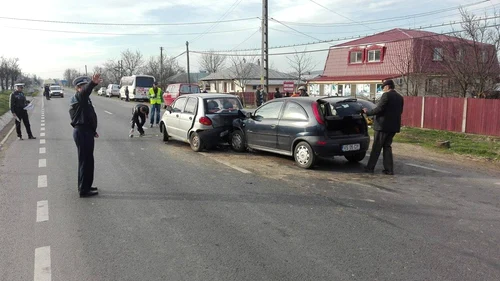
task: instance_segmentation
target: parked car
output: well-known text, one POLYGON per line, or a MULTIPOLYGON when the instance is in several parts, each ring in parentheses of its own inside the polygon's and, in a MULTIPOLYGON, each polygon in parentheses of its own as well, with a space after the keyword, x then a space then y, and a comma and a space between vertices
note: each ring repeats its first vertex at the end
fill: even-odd
POLYGON ((313 167, 318 157, 325 157, 344 156, 349 162, 358 162, 363 160, 369 147, 370 139, 366 120, 362 113, 363 105, 355 99, 340 97, 296 97, 276 99, 266 102, 252 113, 248 112, 243 118, 237 119, 233 122, 234 130, 231 139, 231 145, 235 151, 245 152, 247 148, 281 154, 294 157, 296 163, 299 167, 307 169, 313 167))
POLYGON ((120 95, 120 86, 117 84, 109 84, 107 88, 106 89, 106 97, 110 97, 117 96, 119 99, 120 95))
POLYGON ((53 85, 49 87, 49 91, 50 97, 57 96, 61 97, 62 99, 64 96, 64 92, 61 86, 57 85, 53 85))
POLYGON ((208 94, 198 94, 184 95, 177 98, 172 104, 167 106, 166 110, 160 122, 160 130, 163 134, 163 141, 168 141, 170 138, 188 143, 194 151, 200 151, 204 149, 208 149, 220 143, 229 143, 231 134, 233 127, 233 121, 238 118, 238 114, 242 108, 241 102, 238 97, 228 94, 208 94))
POLYGON ((200 90, 199 85, 195 84, 180 83, 178 84, 172 84, 168 85, 163 95, 164 104, 164 108, 165 108, 169 105, 178 97, 185 94, 198 93, 200 93, 200 90))
POLYGON ((101 87, 98 91, 98 95, 101 96, 105 95, 106 93, 106 89, 105 87, 101 87))

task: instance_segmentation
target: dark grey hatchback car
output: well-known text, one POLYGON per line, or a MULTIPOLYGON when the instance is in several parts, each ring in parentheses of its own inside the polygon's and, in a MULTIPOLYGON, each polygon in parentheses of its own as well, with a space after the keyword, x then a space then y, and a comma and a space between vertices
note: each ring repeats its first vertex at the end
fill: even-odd
POLYGON ((349 162, 359 162, 365 157, 370 141, 367 122, 362 112, 363 107, 369 108, 374 106, 371 102, 342 97, 293 97, 272 100, 257 108, 254 113, 240 114, 241 118, 233 121, 234 129, 231 140, 232 149, 243 153, 248 148, 291 156, 293 156, 297 165, 302 168, 311 168, 319 157, 325 157, 344 156, 349 162))

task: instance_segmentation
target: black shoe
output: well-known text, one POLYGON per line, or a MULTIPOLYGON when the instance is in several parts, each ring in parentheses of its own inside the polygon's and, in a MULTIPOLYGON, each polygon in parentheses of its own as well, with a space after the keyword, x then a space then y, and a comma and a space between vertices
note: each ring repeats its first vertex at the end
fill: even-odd
POLYGON ((150 128, 153 128, 153 124, 150 124, 150 128))
POLYGON ((369 167, 364 167, 364 172, 367 173, 374 173, 374 170, 372 169, 367 168, 369 167))
POLYGON ((142 137, 145 136, 145 133, 142 133, 138 136, 142 137))
POLYGON ((37 138, 33 136, 29 136, 29 139, 35 139, 37 138))
POLYGON ((83 198, 90 197, 98 195, 98 192, 96 191, 88 190, 90 191, 85 191, 80 193, 80 198, 83 198))
POLYGON ((22 136, 18 136, 18 140, 23 140, 22 136))
POLYGON ((387 175, 394 175, 394 172, 389 171, 387 170, 383 170, 383 173, 387 175))
POLYGON ((96 191, 99 189, 96 187, 92 187, 91 186, 90 191, 96 191))

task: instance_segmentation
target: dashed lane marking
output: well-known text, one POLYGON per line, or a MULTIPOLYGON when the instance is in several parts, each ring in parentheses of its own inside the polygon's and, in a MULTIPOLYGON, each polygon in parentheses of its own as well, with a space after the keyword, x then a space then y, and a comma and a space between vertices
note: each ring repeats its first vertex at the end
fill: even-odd
POLYGON ((39 175, 38 178, 38 188, 42 188, 47 187, 47 175, 39 175))
POLYGON ((44 139, 40 139, 40 144, 45 144, 46 142, 46 140, 44 139))
POLYGON ((433 168, 419 165, 416 164, 406 163, 406 165, 420 168, 434 171, 448 174, 450 174, 452 173, 444 170, 442 170, 433 168))
POLYGON ((43 127, 42 126, 41 131, 45 131, 45 127, 43 127))
POLYGON ((246 174, 250 174, 253 173, 247 170, 231 164, 224 161, 213 158, 208 155, 210 154, 203 153, 199 153, 206 157, 210 158, 215 161, 225 165, 236 170, 246 174))
POLYGON ((39 162, 38 167, 40 168, 45 167, 47 166, 46 161, 46 159, 39 159, 39 162))
POLYGON ((108 111, 103 111, 106 113, 111 115, 114 114, 108 111))
POLYGON ((47 135, 44 133, 40 133, 40 137, 45 137, 47 135))
POLYGON ((36 248, 35 250, 34 273, 34 281, 51 281, 51 265, 50 250, 50 246, 46 246, 44 247, 36 248))
POLYGON ((49 220, 48 201, 46 200, 42 200, 44 201, 38 201, 37 204, 37 215, 36 222, 42 222, 47 221, 49 220))
POLYGON ((40 149, 39 147, 39 154, 45 154, 46 152, 46 148, 45 147, 41 147, 40 149))

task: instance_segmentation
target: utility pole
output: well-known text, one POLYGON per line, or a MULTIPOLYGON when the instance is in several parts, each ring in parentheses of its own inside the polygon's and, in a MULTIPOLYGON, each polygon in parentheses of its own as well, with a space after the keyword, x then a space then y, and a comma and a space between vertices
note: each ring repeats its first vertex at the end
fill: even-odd
POLYGON ((163 86, 163 47, 160 47, 160 87, 163 86))
POLYGON ((120 76, 120 80, 123 76, 123 71, 122 73, 123 67, 123 62, 121 59, 119 62, 119 68, 120 76))
POLYGON ((187 62, 187 80, 189 87, 189 92, 191 92, 190 75, 190 71, 189 54, 189 43, 190 42, 186 41, 186 46, 187 62))
POLYGON ((88 76, 87 69, 87 65, 85 65, 85 72, 86 76, 88 76))
POLYGON ((269 65, 268 40, 268 0, 262 0, 262 24, 261 28, 262 38, 262 48, 261 53, 262 51, 261 77, 261 84, 266 93, 269 93, 269 68, 268 70, 269 65))

